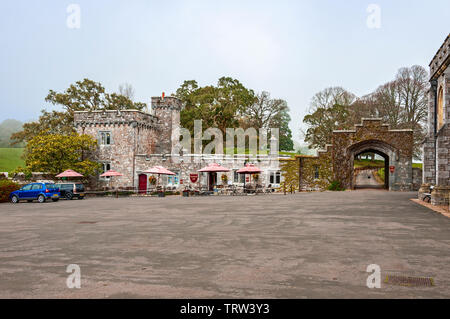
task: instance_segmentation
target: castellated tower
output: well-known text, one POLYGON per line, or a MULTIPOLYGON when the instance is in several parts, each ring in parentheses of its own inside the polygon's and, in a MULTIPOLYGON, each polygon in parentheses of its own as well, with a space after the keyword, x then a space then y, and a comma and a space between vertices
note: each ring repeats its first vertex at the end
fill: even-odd
POLYGON ((178 142, 180 130, 180 113, 183 107, 182 101, 174 97, 163 97, 152 97, 151 102, 152 109, 158 121, 159 127, 158 142, 156 146, 155 153, 160 154, 171 154, 172 150, 172 146, 178 142))

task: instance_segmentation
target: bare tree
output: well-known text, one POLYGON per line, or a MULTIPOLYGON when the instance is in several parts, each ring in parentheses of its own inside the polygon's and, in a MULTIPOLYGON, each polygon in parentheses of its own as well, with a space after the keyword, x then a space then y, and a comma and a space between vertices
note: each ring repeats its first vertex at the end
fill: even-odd
POLYGON ((270 93, 264 91, 257 95, 255 103, 246 108, 244 113, 245 121, 249 127, 264 128, 269 128, 277 118, 275 117, 283 111, 288 109, 287 101, 280 99, 271 99, 270 93))
POLYGON ((315 94, 311 101, 310 108, 310 113, 314 113, 317 109, 322 108, 326 108, 324 109, 330 108, 336 105, 345 105, 347 106, 352 104, 356 100, 356 96, 352 93, 348 91, 341 87, 329 87, 315 94))
POLYGON ((134 100, 135 91, 132 85, 128 83, 124 83, 119 85, 118 93, 128 98, 132 101, 134 100))

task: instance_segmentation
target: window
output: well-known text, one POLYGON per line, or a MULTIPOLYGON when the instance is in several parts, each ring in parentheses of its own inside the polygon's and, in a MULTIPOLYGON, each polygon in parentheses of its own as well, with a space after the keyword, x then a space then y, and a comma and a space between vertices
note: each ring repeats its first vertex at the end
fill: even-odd
POLYGON ((233 183, 239 183, 243 184, 245 180, 245 175, 243 174, 238 174, 236 169, 235 171, 234 169, 233 174, 233 183))
MULTIPOLYGON (((110 170, 111 170, 111 164, 109 163, 102 163, 102 174, 110 170)), ((102 179, 108 180, 111 178, 109 177, 102 177, 102 179)))
POLYGON ((175 186, 179 185, 179 179, 180 173, 175 171, 173 172, 177 174, 176 175, 168 176, 167 184, 171 186, 175 186))
POLYGON ((280 184, 281 182, 281 172, 279 171, 275 172, 270 172, 269 175, 269 183, 272 184, 280 184))
POLYGON ((111 133, 109 132, 100 132, 100 145, 111 145, 111 133))
POLYGON ((33 185, 27 185, 23 187, 22 190, 26 191, 31 190, 31 189, 33 185))
POLYGON ((320 177, 319 166, 315 165, 314 168, 314 179, 319 179, 320 177))
POLYGON ((439 130, 444 124, 444 102, 443 89, 444 88, 440 87, 438 95, 437 112, 437 130, 439 130))
POLYGON ((41 190, 42 189, 42 185, 40 184, 35 184, 33 185, 31 190, 41 190))

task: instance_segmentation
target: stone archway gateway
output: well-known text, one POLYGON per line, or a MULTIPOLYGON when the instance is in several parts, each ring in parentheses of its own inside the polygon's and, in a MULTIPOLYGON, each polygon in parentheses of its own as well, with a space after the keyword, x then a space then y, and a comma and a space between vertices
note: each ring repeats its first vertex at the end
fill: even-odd
POLYGON ((354 126, 354 130, 339 130, 333 132, 332 144, 327 146, 326 150, 319 151, 317 156, 298 156, 294 159, 282 161, 281 165, 286 168, 296 164, 298 170, 299 186, 300 190, 325 189, 334 182, 339 182, 346 189, 354 189, 354 157, 365 152, 371 152, 381 155, 385 160, 385 188, 394 191, 408 191, 413 190, 413 170, 412 165, 413 143, 413 131, 409 129, 390 129, 389 124, 383 124, 381 119, 362 119, 362 123, 354 126))
MULTIPOLYGON (((354 159, 358 156, 365 153, 374 153, 380 156, 384 159, 384 166, 385 176, 384 189, 390 189, 390 182, 389 184, 390 178, 390 158, 392 158, 388 155, 394 153, 390 146, 380 141, 374 140, 369 140, 356 144, 349 149, 353 154, 352 158, 354 159)), ((352 189, 356 189, 355 180, 353 179, 352 189)))
POLYGON ((399 190, 401 191, 412 190, 412 164, 413 142, 413 131, 410 129, 390 129, 388 124, 383 124, 381 119, 363 119, 361 124, 355 126, 354 130, 333 131, 333 143, 332 147, 333 169, 335 180, 340 181, 345 188, 354 190, 353 173, 354 156, 359 154, 372 151, 381 155, 386 159, 385 174, 388 175, 386 188, 390 190, 399 190))

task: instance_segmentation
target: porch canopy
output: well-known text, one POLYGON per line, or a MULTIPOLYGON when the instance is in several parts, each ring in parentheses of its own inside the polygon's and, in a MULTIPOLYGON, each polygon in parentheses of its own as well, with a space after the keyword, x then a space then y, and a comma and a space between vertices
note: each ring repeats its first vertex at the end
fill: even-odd
POLYGON ((70 169, 65 171, 64 172, 59 174, 60 175, 56 175, 57 178, 61 178, 76 177, 83 177, 83 175, 76 172, 77 171, 71 170, 70 169))

